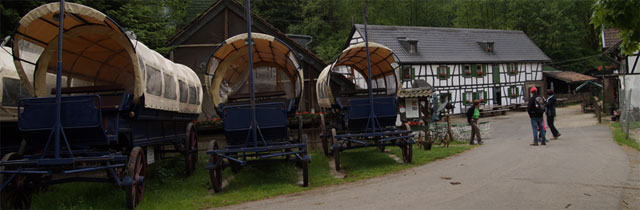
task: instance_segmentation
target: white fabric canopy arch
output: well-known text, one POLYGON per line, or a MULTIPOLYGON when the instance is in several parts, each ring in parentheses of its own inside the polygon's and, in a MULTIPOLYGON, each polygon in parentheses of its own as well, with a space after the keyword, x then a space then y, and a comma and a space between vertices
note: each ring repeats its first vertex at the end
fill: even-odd
MULTIPOLYGON (((253 44, 253 61, 256 89, 256 93, 276 90, 286 92, 286 98, 295 98, 296 104, 302 95, 303 85, 303 72, 295 52, 287 44, 272 36, 259 33, 252 33, 253 44), (260 82, 265 83, 272 83, 269 85, 265 85, 261 88, 257 86, 260 82)), ((228 39, 215 49, 210 56, 207 67, 207 75, 205 78, 205 84, 216 108, 221 104, 227 102, 227 96, 234 94, 248 92, 247 88, 249 68, 248 67, 248 35, 245 33, 234 36, 228 39)))
POLYGON ((29 96, 27 91, 21 81, 16 70, 11 53, 11 48, 5 47, 0 48, 0 121, 4 122, 9 121, 17 121, 17 104, 18 100, 22 97, 29 96))
MULTIPOLYGON (((192 70, 185 66, 174 63, 137 41, 129 38, 118 24, 101 12, 83 5, 72 3, 65 3, 63 55, 62 67, 64 87, 111 86, 122 88, 127 92, 133 94, 135 102, 140 102, 144 96, 144 106, 148 108, 189 113, 200 113, 201 109, 200 105, 202 97, 201 85, 197 76, 192 70), (180 83, 185 83, 182 89, 187 91, 180 91, 180 83), (181 95, 188 99, 180 101, 181 95)), ((21 79, 29 84, 28 90, 38 97, 50 96, 52 83, 55 88, 55 75, 57 63, 57 51, 59 2, 42 5, 32 10, 21 19, 13 38, 13 46, 14 62, 21 79)))
MULTIPOLYGON (((352 81, 357 88, 367 88, 368 75, 365 43, 360 43, 351 46, 344 50, 335 61, 323 69, 319 76, 316 84, 317 98, 320 107, 328 108, 335 103, 335 97, 330 85, 331 74, 339 74, 346 77, 348 80, 352 81)), ((395 95, 398 90, 398 81, 396 71, 399 66, 397 63, 397 57, 392 50, 385 46, 374 42, 369 42, 369 54, 371 67, 372 81, 372 88, 385 88, 388 95, 395 95)))

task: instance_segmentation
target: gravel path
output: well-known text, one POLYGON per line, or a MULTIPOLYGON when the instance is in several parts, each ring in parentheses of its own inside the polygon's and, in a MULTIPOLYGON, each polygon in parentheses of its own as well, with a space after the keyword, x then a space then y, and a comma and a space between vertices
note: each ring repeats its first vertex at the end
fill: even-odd
POLYGON ((342 185, 326 187, 300 193, 280 196, 270 199, 224 207, 228 209, 628 209, 640 209, 640 176, 638 152, 630 150, 625 151, 612 140, 612 135, 607 125, 598 125, 592 114, 582 114, 578 106, 558 109, 559 116, 556 123, 562 135, 560 140, 552 140, 548 146, 528 146, 532 139, 528 116, 524 113, 512 112, 507 115, 484 119, 492 122, 491 139, 486 139, 484 145, 457 156, 385 176, 342 185), (457 186, 450 182, 461 182, 457 186), (451 180, 441 179, 450 176, 451 180))

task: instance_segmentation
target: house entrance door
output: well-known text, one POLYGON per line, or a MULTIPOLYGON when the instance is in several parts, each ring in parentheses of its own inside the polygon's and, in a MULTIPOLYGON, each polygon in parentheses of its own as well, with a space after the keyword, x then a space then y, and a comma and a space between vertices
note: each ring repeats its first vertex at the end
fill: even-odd
POLYGON ((493 92, 494 90, 493 104, 502 105, 501 94, 501 87, 494 87, 493 92))

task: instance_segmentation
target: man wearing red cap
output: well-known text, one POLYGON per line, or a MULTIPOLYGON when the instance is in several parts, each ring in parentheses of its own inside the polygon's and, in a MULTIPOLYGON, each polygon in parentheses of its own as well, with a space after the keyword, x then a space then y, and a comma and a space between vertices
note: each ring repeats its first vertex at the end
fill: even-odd
POLYGON ((539 94, 536 87, 532 87, 530 90, 532 96, 529 101, 527 108, 530 119, 533 132, 534 141, 530 146, 538 146, 538 141, 540 141, 542 145, 546 145, 546 141, 545 132, 543 121, 543 116, 545 112, 545 100, 539 94), (538 134, 538 130, 540 133, 540 140, 538 134))

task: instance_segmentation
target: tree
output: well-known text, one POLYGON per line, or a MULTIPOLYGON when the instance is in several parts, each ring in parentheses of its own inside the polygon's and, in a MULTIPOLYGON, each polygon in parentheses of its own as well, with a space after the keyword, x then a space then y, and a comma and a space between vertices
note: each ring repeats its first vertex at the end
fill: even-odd
POLYGON ((54 1, 55 0, 44 0, 24 1, 20 1, 16 0, 14 1, 0 1, 0 34, 2 39, 6 36, 10 36, 14 31, 16 27, 18 22, 22 17, 22 16, 28 12, 32 9, 43 4, 54 1))
POLYGON ((281 31, 286 33, 289 25, 296 24, 303 22, 302 13, 302 8, 301 1, 299 0, 275 1, 273 0, 251 0, 253 12, 263 18, 269 23, 281 31))
MULTIPOLYGON (((113 19, 126 30, 130 30, 136 33, 138 40, 144 43, 152 49, 164 54, 168 53, 169 48, 165 47, 166 40, 175 33, 176 25, 180 23, 184 20, 186 8, 187 0, 159 0, 155 1, 147 0, 75 0, 73 2, 85 5, 102 12, 113 19)), ((42 0, 38 1, 2 1, 0 8, 2 20, 2 36, 10 35, 20 19, 29 11, 43 4, 50 2, 55 2, 55 0, 42 0)))
POLYGON ((596 27, 603 26, 617 29, 619 31, 619 35, 622 41, 620 47, 622 52, 628 55, 632 54, 640 49, 640 31, 638 27, 640 26, 640 0, 599 0, 594 7, 594 12, 591 21, 596 27))

